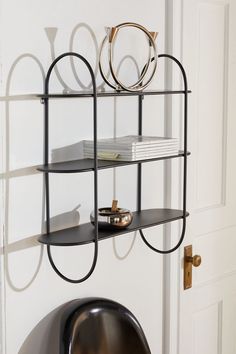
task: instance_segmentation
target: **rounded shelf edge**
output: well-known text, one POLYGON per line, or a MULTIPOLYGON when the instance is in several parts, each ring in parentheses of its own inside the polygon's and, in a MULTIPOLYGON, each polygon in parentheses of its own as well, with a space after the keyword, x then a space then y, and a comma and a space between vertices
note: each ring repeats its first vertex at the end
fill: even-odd
MULTIPOLYGON (((184 218, 182 210, 172 209, 166 209, 151 209, 143 210, 139 212, 133 212, 133 216, 134 216, 132 224, 128 227, 124 229, 120 230, 99 230, 99 236, 98 234, 99 241, 114 237, 119 236, 142 229, 146 229, 152 227, 182 219, 184 218)), ((90 223, 86 223, 74 227, 62 230, 57 231, 39 236, 38 241, 44 244, 54 246, 76 246, 85 245, 94 242, 95 237, 94 228, 90 223)), ((187 211, 185 217, 190 216, 187 211)))
MULTIPOLYGON (((92 159, 80 159, 82 160, 77 160, 61 162, 57 163, 51 163, 47 165, 43 165, 37 166, 37 170, 44 173, 81 173, 85 172, 94 171, 94 163, 92 159)), ((179 151, 178 155, 173 155, 153 158, 149 159, 147 158, 142 160, 130 161, 126 161, 98 160, 98 170, 127 166, 141 163, 145 163, 157 161, 161 161, 171 159, 184 157, 184 151, 179 151)), ((187 155, 188 156, 191 154, 188 150, 187 155)))

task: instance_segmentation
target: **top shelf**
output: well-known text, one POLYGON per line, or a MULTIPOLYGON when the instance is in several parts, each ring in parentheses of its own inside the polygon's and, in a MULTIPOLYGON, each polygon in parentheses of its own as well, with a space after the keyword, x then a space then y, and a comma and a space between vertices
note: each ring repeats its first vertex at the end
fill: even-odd
MULTIPOLYGON (((183 90, 153 90, 137 91, 133 92, 123 91, 118 91, 112 90, 114 91, 97 91, 97 97, 115 97, 130 96, 163 95, 183 94, 186 92, 183 90)), ((42 99, 51 98, 68 98, 89 97, 93 97, 93 94, 91 90, 86 90, 88 91, 76 91, 68 93, 58 93, 42 94, 38 94, 35 96, 42 99)), ((190 89, 187 93, 191 93, 190 89)))

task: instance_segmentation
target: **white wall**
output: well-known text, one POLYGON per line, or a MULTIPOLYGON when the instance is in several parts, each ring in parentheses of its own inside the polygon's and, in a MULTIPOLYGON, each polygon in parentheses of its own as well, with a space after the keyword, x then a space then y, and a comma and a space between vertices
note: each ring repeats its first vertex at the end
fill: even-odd
MULTIPOLYGON (((1 237, 3 332, 3 353, 16 354, 40 353, 40 343, 29 349, 23 344, 29 334, 41 319, 58 306, 72 299, 90 296, 103 296, 120 302, 134 312, 144 329, 153 354, 160 353, 162 345, 162 257, 151 252, 137 237, 130 253, 128 251, 135 235, 130 234, 114 240, 110 239, 99 244, 99 257, 97 267, 92 277, 83 284, 75 285, 64 282, 53 271, 49 264, 45 250, 36 241, 36 236, 41 233, 43 220, 43 175, 35 172, 34 166, 42 163, 43 153, 43 106, 36 100, 27 96, 20 100, 10 96, 42 92, 43 82, 41 69, 46 71, 52 60, 49 41, 44 28, 53 27, 58 28, 54 43, 56 56, 68 50, 72 31, 80 24, 84 24, 90 28, 99 44, 104 36, 104 27, 127 21, 139 22, 151 30, 159 30, 158 47, 160 52, 164 52, 165 26, 165 0, 137 0, 121 1, 95 0, 90 2, 83 0, 34 2, 27 0, 18 1, 8 0, 1 0, 0 40, 1 44, 1 121, 1 170, 3 198, 1 198, 1 231, 5 230, 1 237)), ((65 100, 52 102, 50 112, 50 150, 75 143, 85 138, 91 138, 92 127, 91 100, 83 99, 77 101, 65 100)), ((67 175, 54 175, 50 176, 51 188, 51 217, 70 211, 79 204, 80 222, 88 221, 90 211, 93 207, 92 196, 92 173, 67 175)), ((116 101, 109 99, 99 99, 98 112, 98 137, 108 137, 114 135, 114 128, 119 135, 137 132, 137 98, 123 98, 116 101)), ((136 208, 136 167, 117 168, 115 184, 113 170, 99 171, 99 206, 109 205, 115 192, 121 205, 132 209, 136 208)), ((93 245, 84 247, 58 248, 52 250, 59 268, 69 276, 78 277, 86 273, 92 259, 93 245)), ((162 163, 145 165, 144 170, 143 207, 160 207, 163 203, 162 163)), ((164 124, 164 98, 145 98, 144 107, 145 119, 144 134, 163 134, 164 124)), ((75 34, 74 49, 86 56, 94 66, 95 49, 88 31, 83 25, 75 34)), ((63 79, 77 88, 68 62, 68 67, 59 66, 63 79)), ((160 67, 156 82, 153 86, 162 88, 164 83, 163 66, 160 67)), ((162 228, 157 228, 147 233, 156 235, 158 240, 153 240, 154 244, 162 244, 162 228)), ((62 90, 55 76, 50 89, 55 91, 62 90)), ((133 40, 131 50, 138 51, 138 44, 133 40)), ((84 83, 89 82, 84 70, 81 74, 84 83)), ((100 85, 101 79, 98 74, 97 80, 100 85)))

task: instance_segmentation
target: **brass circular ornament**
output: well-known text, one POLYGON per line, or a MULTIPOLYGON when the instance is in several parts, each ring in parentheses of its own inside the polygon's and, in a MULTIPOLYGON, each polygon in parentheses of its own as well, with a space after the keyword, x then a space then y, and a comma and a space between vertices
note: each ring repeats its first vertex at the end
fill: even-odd
POLYGON ((131 91, 129 92, 141 91, 147 87, 151 82, 153 78, 156 71, 157 65, 157 58, 158 60, 157 50, 155 42, 158 32, 150 32, 144 27, 136 23, 126 22, 110 28, 107 28, 107 34, 103 40, 100 48, 99 57, 99 67, 101 75, 104 80, 109 86, 118 91, 122 90, 131 91), (113 63, 114 44, 118 34, 119 30, 125 27, 133 27, 138 29, 142 31, 146 36, 148 40, 149 46, 148 60, 142 70, 138 80, 134 84, 127 86, 118 79, 113 63), (111 83, 106 76, 103 69, 102 64, 102 52, 107 41, 108 43, 109 65, 110 72, 112 76, 115 83, 111 83), (151 62, 153 62, 153 68, 151 73, 148 78, 146 78, 151 62))

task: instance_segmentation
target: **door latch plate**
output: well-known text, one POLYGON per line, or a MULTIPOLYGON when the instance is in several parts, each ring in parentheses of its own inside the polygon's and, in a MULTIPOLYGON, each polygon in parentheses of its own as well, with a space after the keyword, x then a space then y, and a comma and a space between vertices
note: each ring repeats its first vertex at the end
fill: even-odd
POLYGON ((187 257, 192 257, 192 245, 190 245, 185 247, 184 248, 184 290, 188 289, 192 287, 192 263, 188 261, 189 258, 187 257))

